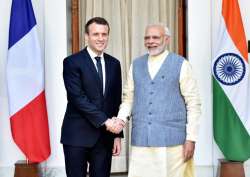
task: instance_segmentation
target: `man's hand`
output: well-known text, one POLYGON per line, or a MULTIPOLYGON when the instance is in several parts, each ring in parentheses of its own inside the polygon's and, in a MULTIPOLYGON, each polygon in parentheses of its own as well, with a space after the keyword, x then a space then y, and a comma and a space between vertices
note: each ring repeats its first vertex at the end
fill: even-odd
POLYGON ((113 149, 112 152, 113 156, 119 156, 121 151, 121 138, 115 138, 114 141, 113 149))
POLYGON ((111 119, 114 120, 114 133, 118 133, 117 134, 121 132, 125 125, 125 122, 122 120, 118 118, 114 117, 111 119))
POLYGON ((111 131, 113 126, 114 126, 114 121, 113 120, 109 118, 109 119, 106 120, 104 124, 105 124, 107 130, 110 131, 111 131))
POLYGON ((195 146, 195 142, 187 140, 184 145, 183 151, 184 161, 185 162, 189 160, 193 157, 194 153, 195 146))
POLYGON ((125 125, 125 122, 123 120, 113 117, 112 119, 108 119, 105 123, 105 125, 107 128, 107 130, 113 133, 118 134, 120 133, 125 125))

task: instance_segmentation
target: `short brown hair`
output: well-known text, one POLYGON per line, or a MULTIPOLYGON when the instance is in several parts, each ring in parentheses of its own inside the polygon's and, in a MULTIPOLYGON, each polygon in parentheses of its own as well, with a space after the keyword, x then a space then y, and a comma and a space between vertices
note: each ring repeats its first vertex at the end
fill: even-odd
POLYGON ((106 21, 107 20, 101 17, 93 17, 95 18, 91 18, 90 21, 89 19, 85 26, 85 33, 89 34, 89 25, 93 24, 94 23, 108 26, 108 33, 110 30, 109 23, 106 21))

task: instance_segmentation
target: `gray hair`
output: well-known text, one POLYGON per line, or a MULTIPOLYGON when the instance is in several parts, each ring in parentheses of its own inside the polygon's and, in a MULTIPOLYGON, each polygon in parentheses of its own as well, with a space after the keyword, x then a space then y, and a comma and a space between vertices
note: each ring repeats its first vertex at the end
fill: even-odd
POLYGON ((154 23, 156 24, 151 24, 147 25, 146 29, 147 28, 154 26, 159 26, 163 28, 165 33, 165 35, 170 37, 171 35, 171 33, 169 29, 165 24, 161 23, 154 23))

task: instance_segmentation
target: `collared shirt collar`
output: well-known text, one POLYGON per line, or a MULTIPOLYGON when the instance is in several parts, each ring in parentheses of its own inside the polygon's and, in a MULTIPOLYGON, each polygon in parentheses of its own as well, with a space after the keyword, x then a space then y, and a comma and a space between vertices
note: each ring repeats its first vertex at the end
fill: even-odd
POLYGON ((166 57, 169 53, 169 52, 166 48, 165 51, 159 54, 160 55, 153 56, 149 56, 149 60, 159 60, 167 58, 166 57))
MULTIPOLYGON (((92 60, 95 61, 95 57, 98 56, 94 51, 89 47, 87 47, 87 50, 92 60)), ((101 56, 101 59, 105 58, 103 57, 103 53, 100 55, 99 56, 100 58, 101 56)), ((94 63, 95 63, 95 62, 94 61, 94 63)))

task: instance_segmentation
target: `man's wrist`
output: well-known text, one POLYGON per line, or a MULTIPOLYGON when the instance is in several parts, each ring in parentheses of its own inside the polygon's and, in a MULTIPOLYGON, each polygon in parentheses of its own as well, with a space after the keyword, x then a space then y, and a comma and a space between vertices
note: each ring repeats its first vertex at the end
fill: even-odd
POLYGON ((128 120, 127 117, 117 117, 117 119, 119 119, 124 122, 125 125, 128 120))

